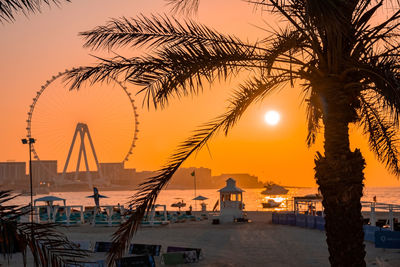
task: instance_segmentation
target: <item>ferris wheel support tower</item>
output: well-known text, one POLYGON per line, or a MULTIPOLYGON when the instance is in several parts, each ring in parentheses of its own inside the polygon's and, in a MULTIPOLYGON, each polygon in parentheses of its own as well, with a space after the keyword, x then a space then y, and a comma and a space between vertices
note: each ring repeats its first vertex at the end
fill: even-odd
POLYGON ((75 172, 75 180, 77 180, 79 172, 82 155, 83 153, 83 158, 85 163, 86 171, 87 176, 86 176, 89 183, 89 188, 92 189, 93 185, 89 167, 88 160, 85 143, 85 136, 87 136, 94 159, 96 164, 100 179, 104 181, 97 157, 93 143, 89 130, 88 125, 84 123, 78 123, 75 130, 70 148, 68 154, 64 167, 62 177, 64 179, 75 143, 76 139, 79 133, 80 141, 80 146, 79 148, 77 164, 75 172))
MULTIPOLYGON (((109 185, 110 181, 104 179, 103 174, 100 169, 92 140, 86 123, 78 123, 76 126, 75 132, 64 168, 60 178, 64 180, 74 145, 79 134, 80 139, 79 158, 75 174, 75 180, 78 176, 82 153, 85 161, 87 176, 91 187, 92 185, 92 181, 90 174, 87 157, 87 151, 84 140, 86 135, 90 144, 91 148, 98 170, 99 176, 102 181, 101 182, 109 185)), ((37 111, 37 106, 44 102, 42 100, 42 94, 56 89, 50 87, 51 84, 65 75, 76 69, 62 71, 45 82, 36 93, 32 103, 29 107, 28 116, 26 121, 27 125, 26 130, 28 139, 35 135, 35 139, 40 140, 39 144, 39 151, 41 150, 40 145, 45 142, 41 142, 51 139, 46 135, 39 136, 37 130, 39 127, 36 121, 40 116, 37 111)), ((132 155, 138 139, 138 125, 139 125, 137 109, 134 98, 125 85, 116 79, 111 78, 117 86, 119 86, 123 93, 129 101, 133 117, 132 125, 133 131, 128 131, 133 135, 130 141, 130 145, 127 145, 127 150, 123 153, 121 158, 117 159, 116 162, 126 162, 130 159, 132 155)), ((36 144, 31 143, 31 149, 34 159, 41 163, 36 144)), ((46 164, 41 164, 41 167, 45 169, 47 173, 55 178, 53 170, 49 169, 46 164)))

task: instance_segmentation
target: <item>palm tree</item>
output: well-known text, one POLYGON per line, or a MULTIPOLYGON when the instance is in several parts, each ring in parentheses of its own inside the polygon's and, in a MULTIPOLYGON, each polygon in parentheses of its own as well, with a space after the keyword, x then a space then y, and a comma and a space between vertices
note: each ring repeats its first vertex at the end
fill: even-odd
MULTIPOLYGON (((26 15, 31 12, 33 13, 40 12, 43 4, 50 6, 51 3, 58 5, 60 4, 61 0, 4 0, 0 0, 0 22, 11 22, 15 20, 15 15, 18 13, 22 13, 26 15)), ((70 0, 62 0, 62 1, 70 2, 70 0)))
MULTIPOLYGON (((101 60, 96 66, 79 68, 70 72, 65 78, 71 84, 71 88, 79 88, 84 82, 97 83, 119 79, 143 87, 139 92, 144 93, 146 104, 164 108, 172 97, 200 94, 204 83, 221 79, 225 80, 247 70, 252 76, 236 90, 225 113, 196 130, 193 135, 181 144, 158 174, 142 183, 139 190, 130 203, 136 211, 113 235, 113 247, 107 259, 111 262, 121 256, 139 226, 141 219, 155 202, 159 193, 182 163, 194 152, 199 150, 220 130, 226 135, 250 105, 267 97, 270 92, 288 85, 302 86, 307 106, 308 129, 307 142, 311 146, 323 126, 324 144, 324 153, 317 153, 315 161, 315 177, 322 194, 326 217, 326 237, 332 266, 365 266, 365 252, 360 199, 363 193, 363 186, 365 161, 358 148, 351 152, 349 144, 349 125, 359 126, 369 139, 370 148, 390 171, 398 175, 400 171, 397 133, 398 129, 400 106, 399 46, 397 27, 399 23, 400 13, 396 2, 347 0, 251 0, 256 5, 280 16, 288 22, 286 28, 275 30, 260 42, 246 43, 233 36, 222 34, 192 20, 181 22, 172 17, 160 16, 114 19, 107 24, 80 34, 85 38, 87 47, 112 49, 124 46, 141 47, 146 46, 152 48, 150 55, 128 58, 121 56, 101 60), (388 7, 389 17, 379 22, 378 11, 388 7)), ((197 5, 198 0, 171 0, 176 10, 197 5)))
POLYGON ((84 258, 88 256, 89 252, 78 248, 69 241, 65 235, 56 230, 56 224, 43 224, 27 222, 19 222, 19 219, 30 212, 29 206, 25 206, 7 205, 7 202, 19 196, 17 195, 11 195, 10 191, 0 191, 0 251, 9 261, 13 253, 18 252, 22 252, 24 266, 28 266, 26 257, 28 248, 34 258, 35 266, 51 266, 55 267, 72 265, 79 266, 86 262, 84 258), (30 231, 33 230, 33 237, 30 231))

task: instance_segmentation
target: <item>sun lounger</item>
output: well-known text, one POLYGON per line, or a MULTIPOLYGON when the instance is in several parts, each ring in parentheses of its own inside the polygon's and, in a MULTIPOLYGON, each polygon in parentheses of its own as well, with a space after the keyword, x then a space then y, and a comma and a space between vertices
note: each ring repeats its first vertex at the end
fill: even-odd
POLYGON ((161 263, 161 264, 168 265, 174 265, 199 262, 199 260, 197 256, 197 252, 195 250, 191 250, 191 251, 168 252, 162 254, 161 263))
POLYGON ((138 256, 124 257, 116 261, 116 266, 119 267, 154 267, 156 266, 155 263, 153 256, 149 255, 140 255, 142 256, 138 256))
POLYGON ((110 248, 111 250, 112 242, 96 242, 95 245, 94 252, 109 252, 110 248))
POLYGON ((75 264, 67 264, 64 266, 69 267, 106 267, 106 264, 104 260, 100 260, 98 261, 89 263, 75 264))
POLYGON ((138 244, 131 244, 129 250, 129 254, 139 255, 143 255, 160 256, 161 246, 162 245, 156 245, 138 244))
POLYGON ((92 251, 93 253, 93 248, 94 250, 92 243, 89 241, 84 241, 80 240, 78 241, 72 241, 73 244, 76 245, 77 248, 85 250, 92 251))
POLYGON ((181 252, 194 251, 196 252, 196 256, 197 260, 201 260, 202 256, 201 249, 199 248, 194 248, 178 247, 171 246, 167 247, 167 252, 181 252))
POLYGON ((169 224, 169 221, 142 221, 141 224, 142 228, 143 226, 146 227, 157 226, 161 226, 169 224))
POLYGON ((168 265, 173 265, 184 264, 185 262, 184 252, 171 252, 169 253, 163 253, 161 259, 161 264, 168 265))

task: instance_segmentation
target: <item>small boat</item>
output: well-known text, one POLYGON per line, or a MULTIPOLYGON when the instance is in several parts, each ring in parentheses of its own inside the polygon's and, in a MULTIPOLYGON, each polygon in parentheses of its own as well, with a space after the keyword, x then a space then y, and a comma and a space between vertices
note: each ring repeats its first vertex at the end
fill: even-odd
POLYGON ((266 187, 265 185, 266 190, 262 191, 261 194, 266 195, 283 195, 287 194, 289 190, 284 187, 274 183, 267 183, 266 187))
POLYGON ((275 208, 280 206, 281 204, 281 202, 276 202, 276 201, 272 199, 268 199, 268 201, 267 202, 263 202, 262 204, 263 208, 275 208))

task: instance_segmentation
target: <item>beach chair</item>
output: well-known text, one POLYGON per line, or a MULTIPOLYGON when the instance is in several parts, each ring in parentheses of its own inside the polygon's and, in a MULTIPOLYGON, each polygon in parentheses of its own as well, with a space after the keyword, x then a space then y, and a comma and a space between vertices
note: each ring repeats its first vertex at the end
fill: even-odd
POLYGON ((190 251, 186 251, 172 252, 163 253, 161 259, 161 264, 166 265, 174 265, 192 263, 198 262, 199 260, 197 256, 197 252, 194 250, 190 251))
MULTIPOLYGON (((201 260, 202 258, 202 250, 199 248, 194 248, 180 247, 170 246, 168 247, 167 248, 167 253, 172 252, 182 252, 195 251, 196 253, 196 257, 197 261, 201 260)), ((190 254, 190 252, 188 255, 189 258, 190 254)))
POLYGON ((149 255, 139 255, 141 256, 136 256, 124 257, 120 259, 115 262, 117 267, 155 267, 156 265, 153 256, 149 255))
POLYGON ((104 214, 96 214, 94 217, 94 226, 108 226, 109 224, 109 222, 107 216, 104 214))
POLYGON ((180 252, 172 252, 168 253, 163 253, 161 259, 161 264, 164 265, 172 265, 185 264, 185 260, 184 253, 180 252))
POLYGON ((60 224, 66 226, 72 226, 80 224, 80 217, 79 220, 75 219, 70 217, 68 221, 67 218, 68 217, 64 214, 60 216, 56 216, 56 218, 55 223, 60 224))
POLYGON ((111 226, 117 226, 121 224, 122 222, 122 218, 120 213, 114 213, 111 217, 111 226))
POLYGON ((111 250, 112 242, 97 242, 95 243, 94 252, 109 252, 110 248, 111 250))
POLYGON ((160 256, 161 246, 162 245, 157 245, 139 244, 131 244, 129 248, 129 254, 138 255, 143 255, 160 256))
POLYGON ((91 241, 87 241, 87 240, 85 241, 80 240, 76 241, 72 241, 72 242, 77 248, 93 252, 94 248, 91 241))
POLYGON ((105 267, 107 266, 104 260, 99 260, 99 261, 87 263, 73 264, 67 264, 64 266, 69 267, 105 267))

